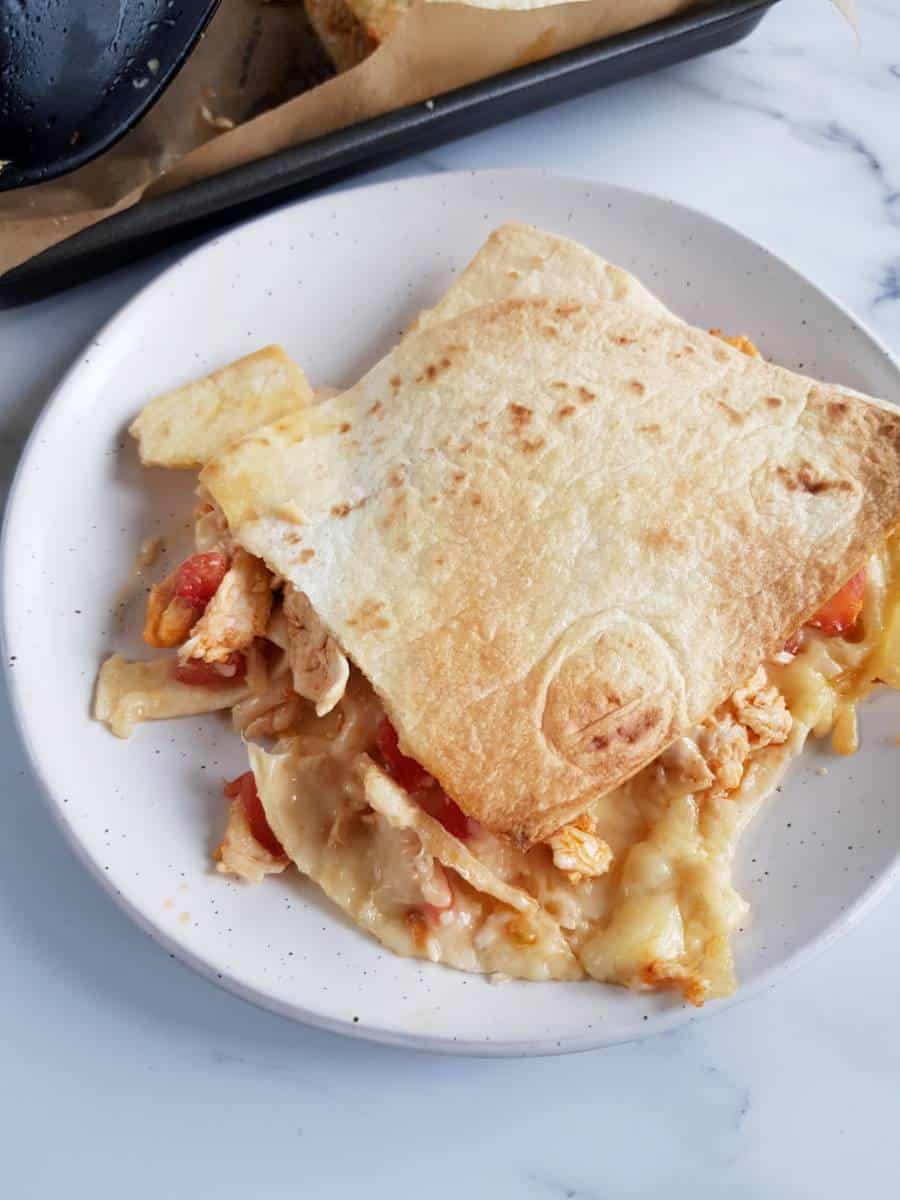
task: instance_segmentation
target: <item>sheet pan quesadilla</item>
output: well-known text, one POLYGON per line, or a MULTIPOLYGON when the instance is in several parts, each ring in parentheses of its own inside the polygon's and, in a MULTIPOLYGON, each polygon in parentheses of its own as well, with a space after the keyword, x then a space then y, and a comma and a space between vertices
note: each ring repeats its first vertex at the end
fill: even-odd
MULTIPOLYGON (((437 307, 421 315, 400 345, 350 391, 314 404, 302 390, 269 424, 202 456, 198 551, 151 596, 148 641, 174 649, 148 691, 145 667, 115 658, 102 668, 95 711, 121 734, 142 717, 178 715, 192 686, 222 694, 250 748, 251 771, 230 786, 231 814, 218 867, 254 881, 294 863, 364 928, 396 951, 467 969, 532 979, 592 977, 637 988, 674 987, 695 1004, 734 988, 730 938, 747 909, 730 884, 737 839, 810 732, 855 750, 855 704, 878 680, 900 687, 900 415, 888 406, 765 363, 746 340, 734 344, 683 324, 628 274, 569 241, 514 224, 496 231, 437 307)), ((142 450, 152 415, 135 423, 142 450)), ((190 406, 181 423, 190 442, 190 406)))

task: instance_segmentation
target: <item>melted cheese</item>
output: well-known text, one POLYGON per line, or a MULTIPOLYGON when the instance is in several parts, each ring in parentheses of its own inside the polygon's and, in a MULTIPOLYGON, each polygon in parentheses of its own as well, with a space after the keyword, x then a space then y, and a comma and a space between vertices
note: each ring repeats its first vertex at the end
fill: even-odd
POLYGON ((249 684, 244 680, 230 685, 226 683, 212 687, 183 684, 175 678, 176 659, 162 658, 147 662, 126 660, 118 655, 113 655, 102 664, 97 681, 94 708, 94 717, 105 723, 112 733, 121 738, 129 738, 136 724, 144 721, 195 715, 232 707, 249 693, 249 684))
POLYGON ((771 667, 773 680, 785 696, 795 721, 802 723, 816 737, 831 736, 833 750, 840 754, 852 754, 859 748, 856 708, 878 682, 900 689, 900 536, 893 536, 868 564, 862 613, 851 638, 827 637, 818 630, 807 628, 799 654, 771 667))
POLYGON ((373 745, 381 708, 367 684, 356 675, 340 705, 342 719, 330 738, 301 735, 284 741, 273 755, 257 746, 249 746, 251 764, 269 824, 295 864, 364 929, 398 954, 427 958, 469 971, 506 974, 529 979, 578 978, 583 973, 556 923, 526 893, 499 880, 472 853, 423 812, 373 764, 364 751, 373 745))

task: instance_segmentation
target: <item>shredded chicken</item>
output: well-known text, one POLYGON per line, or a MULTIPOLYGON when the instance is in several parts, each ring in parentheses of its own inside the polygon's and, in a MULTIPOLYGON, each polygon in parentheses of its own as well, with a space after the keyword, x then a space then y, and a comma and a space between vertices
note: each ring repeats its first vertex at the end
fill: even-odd
POLYGON ((744 687, 736 690, 728 700, 701 726, 696 739, 698 748, 719 787, 726 792, 736 789, 742 780, 746 762, 752 750, 784 743, 791 734, 792 718, 778 689, 769 683, 764 669, 760 666, 744 687))
POLYGON ((566 873, 571 882, 576 883, 584 876, 600 876, 608 872, 613 856, 610 846, 592 831, 586 818, 580 818, 576 822, 564 827, 548 839, 555 867, 566 873))
POLYGON ((284 593, 283 610, 288 630, 288 652, 296 693, 315 703, 317 716, 323 716, 332 710, 343 696, 349 676, 349 666, 345 656, 318 617, 305 593, 287 583, 284 593))
POLYGON ((285 856, 273 856, 252 834, 241 799, 233 799, 230 806, 228 821, 223 839, 214 856, 217 861, 216 870, 224 874, 233 875, 253 883, 261 882, 267 875, 284 871, 291 861, 285 856))
POLYGON ((696 742, 691 737, 680 737, 659 755, 658 762, 664 771, 667 778, 675 777, 691 793, 702 791, 711 786, 715 778, 696 742))
POLYGON ((235 551, 230 567, 202 616, 195 624, 188 639, 179 651, 180 660, 197 659, 212 663, 224 661, 233 653, 247 648, 255 638, 265 634, 272 603, 269 572, 260 560, 238 547, 235 551))
POLYGON ((727 712, 707 719, 701 727, 697 739, 699 749, 720 788, 725 791, 735 790, 740 784, 746 761, 750 752, 750 742, 745 728, 727 712))
POLYGON ((776 687, 769 683, 764 669, 760 666, 745 686, 736 690, 729 701, 738 721, 750 731, 754 747, 758 748, 767 745, 784 743, 791 733, 792 719, 783 697, 776 687))
POLYGON ((674 961, 654 960, 644 970, 641 975, 641 983, 652 989, 670 986, 680 991, 686 1001, 696 1007, 702 1007, 711 992, 710 982, 695 968, 674 961))

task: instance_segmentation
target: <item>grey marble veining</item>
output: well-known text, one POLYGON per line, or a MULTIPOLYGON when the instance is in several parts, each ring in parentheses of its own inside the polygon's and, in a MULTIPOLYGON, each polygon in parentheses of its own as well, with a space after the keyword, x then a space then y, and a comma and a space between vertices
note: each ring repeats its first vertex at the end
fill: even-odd
MULTIPOLYGON (((5 986, 0 989, 2 1192, 19 1200, 127 1194, 131 1200, 206 1197, 489 1197, 500 1200, 626 1200, 658 1196, 745 1200, 896 1194, 900 1165, 900 957, 895 952, 900 905, 897 891, 826 955, 751 1002, 649 1042, 556 1060, 457 1061, 388 1050, 305 1030, 223 994, 166 956, 103 895, 62 842, 28 773, 0 695, 4 835, 0 840, 0 936, 5 986)), ((462 166, 540 165, 666 194, 710 212, 764 242, 850 306, 900 353, 900 7, 887 0, 861 0, 861 46, 824 0, 782 0, 747 42, 717 55, 566 104, 372 174, 371 179, 462 166)), ((170 255, 55 300, 0 316, 0 483, 7 485, 22 441, 66 365, 117 307, 170 260, 170 255)))

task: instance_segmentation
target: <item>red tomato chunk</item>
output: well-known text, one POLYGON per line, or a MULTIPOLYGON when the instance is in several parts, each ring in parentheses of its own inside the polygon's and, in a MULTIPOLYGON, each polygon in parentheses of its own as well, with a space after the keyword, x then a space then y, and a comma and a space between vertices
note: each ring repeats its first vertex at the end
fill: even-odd
POLYGON ((388 718, 384 717, 378 726, 377 737, 378 749, 386 766, 397 783, 407 791, 414 793, 417 801, 423 809, 436 819, 455 837, 463 839, 471 834, 472 828, 469 819, 458 806, 437 784, 434 778, 415 760, 399 751, 397 732, 388 718))
POLYGON ((449 796, 440 788, 434 788, 416 795, 416 799, 422 808, 441 823, 449 833, 461 840, 465 840, 472 832, 469 818, 449 796))
POLYGON ((397 783, 406 790, 412 792, 434 785, 434 779, 416 760, 403 754, 399 749, 397 732, 388 718, 384 717, 379 724, 377 732, 377 743, 379 751, 385 764, 397 783))
POLYGON ((179 597, 198 607, 205 607, 215 594, 229 567, 228 559, 223 553, 213 552, 194 554, 181 564, 176 571, 174 585, 174 594, 179 597))
POLYGON ((837 636, 851 631, 856 624, 863 606, 867 572, 863 569, 858 572, 806 623, 820 630, 828 636, 837 636))
POLYGON ((284 850, 268 823, 258 792, 254 776, 251 770, 224 785, 224 795, 228 798, 240 798, 252 836, 274 857, 279 858, 286 857, 284 850))

